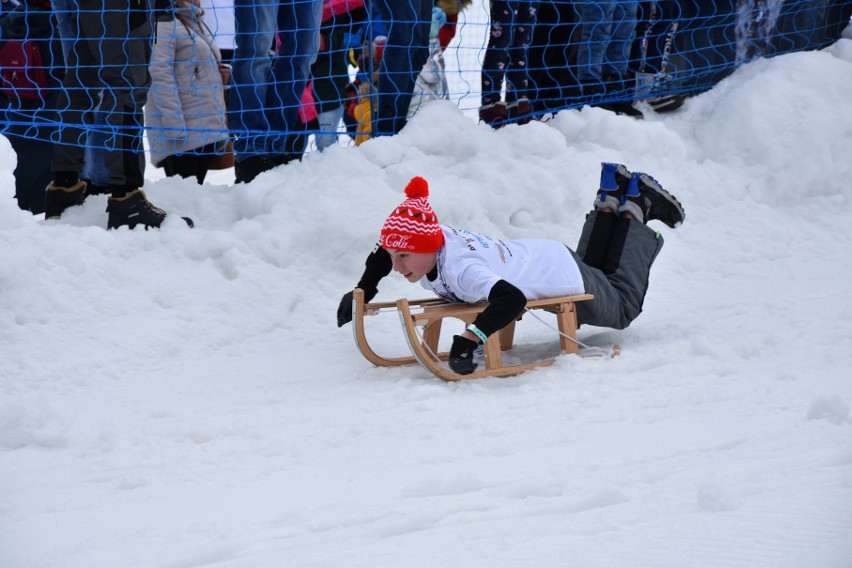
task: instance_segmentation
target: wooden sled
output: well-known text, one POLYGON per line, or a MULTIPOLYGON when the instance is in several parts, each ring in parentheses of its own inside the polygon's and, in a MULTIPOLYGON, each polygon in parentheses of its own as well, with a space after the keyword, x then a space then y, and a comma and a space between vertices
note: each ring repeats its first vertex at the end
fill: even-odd
MULTIPOLYGON (((389 302, 365 304, 363 290, 355 289, 353 296, 353 331, 358 348, 367 360, 378 366, 396 366, 417 363, 439 378, 448 381, 454 381, 487 377, 503 377, 515 375, 534 368, 551 365, 554 359, 503 367, 502 352, 511 349, 514 337, 515 322, 511 323, 495 334, 484 344, 485 368, 466 375, 459 375, 440 363, 448 359, 448 352, 437 353, 437 348, 440 336, 442 320, 447 317, 459 319, 469 325, 487 307, 487 303, 473 304, 449 303, 437 298, 422 300, 399 299, 395 302, 389 302), (395 306, 413 356, 388 358, 380 356, 369 346, 364 329, 364 317, 395 306), (422 340, 418 333, 417 327, 423 327, 422 340)), ((574 303, 594 299, 590 293, 529 301, 526 309, 542 309, 556 314, 562 352, 578 355, 579 349, 576 340, 577 321, 574 303)))

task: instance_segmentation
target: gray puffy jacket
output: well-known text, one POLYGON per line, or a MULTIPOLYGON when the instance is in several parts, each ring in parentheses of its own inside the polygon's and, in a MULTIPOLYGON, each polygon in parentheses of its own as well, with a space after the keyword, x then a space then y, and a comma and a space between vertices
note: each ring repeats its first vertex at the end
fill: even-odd
POLYGON ((220 53, 212 33, 202 20, 200 14, 194 15, 187 10, 177 9, 183 17, 164 17, 157 21, 157 39, 150 67, 152 83, 145 109, 145 116, 151 162, 157 167, 168 156, 186 152, 213 143, 217 143, 217 150, 223 150, 229 137, 224 99, 224 88, 219 70, 220 53))

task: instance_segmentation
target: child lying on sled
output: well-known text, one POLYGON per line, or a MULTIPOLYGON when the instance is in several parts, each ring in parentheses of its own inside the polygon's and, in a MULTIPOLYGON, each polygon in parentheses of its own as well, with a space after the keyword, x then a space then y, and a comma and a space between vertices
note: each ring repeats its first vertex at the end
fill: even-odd
MULTIPOLYGON (((658 220, 673 228, 681 224, 686 216, 680 203, 647 174, 630 172, 621 164, 603 163, 600 188, 582 231, 576 252, 556 240, 532 239, 502 240, 440 224, 428 201, 428 183, 422 178, 414 177, 405 189, 407 199, 389 215, 381 231, 381 241, 367 259, 365 270, 357 286, 363 289, 367 303, 378 293, 377 284, 393 270, 447 301, 473 303, 488 301, 489 305, 462 334, 453 337, 449 361, 452 370, 460 375, 474 372, 473 352, 479 344, 517 318, 529 300, 586 293, 594 295, 594 299, 576 305, 578 323, 618 329, 625 329, 640 313, 648 285, 650 268, 663 245, 662 237, 644 224, 650 220, 658 220)), ((351 321, 353 292, 347 292, 342 298, 336 315, 339 327, 351 321)))

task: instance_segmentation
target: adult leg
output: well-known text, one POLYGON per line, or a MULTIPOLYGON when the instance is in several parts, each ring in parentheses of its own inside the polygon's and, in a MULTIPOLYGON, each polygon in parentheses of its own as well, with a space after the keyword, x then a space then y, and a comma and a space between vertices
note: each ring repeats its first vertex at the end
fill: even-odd
POLYGON ((99 75, 103 83, 102 109, 111 132, 105 143, 107 147, 114 150, 106 153, 106 166, 109 171, 109 187, 114 197, 119 197, 144 185, 145 155, 143 145, 143 110, 151 80, 148 70, 152 51, 153 24, 147 0, 143 0, 140 7, 132 8, 126 13, 127 5, 135 6, 135 1, 108 0, 92 4, 103 4, 106 9, 101 13, 80 14, 81 31, 86 37, 97 38, 101 64, 99 75))
POLYGON ((211 163, 214 155, 216 144, 214 143, 202 148, 204 152, 203 154, 196 156, 196 167, 195 176, 198 184, 202 185, 210 168, 211 163))
POLYGON ((217 143, 212 143, 183 154, 178 154, 169 156, 162 161, 160 165, 162 166, 167 177, 179 176, 184 179, 189 178, 195 178, 199 185, 203 183, 216 150, 217 143))
POLYGON ((481 103, 483 107, 495 104, 501 100, 501 92, 504 80, 509 63, 509 47, 512 35, 511 31, 514 18, 514 9, 507 0, 492 0, 490 4, 490 31, 485 55, 483 59, 481 78, 481 103))
POLYGON ((611 18, 617 2, 607 0, 602 2, 590 2, 581 4, 578 9, 581 27, 581 39, 577 52, 577 61, 578 77, 585 91, 591 91, 602 92, 603 86, 601 80, 602 66, 607 44, 611 34, 612 23, 611 18))
MULTIPOLYGON (((86 142, 84 156, 84 165, 80 176, 90 182, 87 190, 90 194, 93 187, 104 187, 108 185, 109 175, 105 163, 105 150, 104 145, 106 136, 102 130, 105 123, 105 115, 100 109, 100 97, 93 109, 93 125, 97 130, 89 130, 86 142)), ((79 35, 75 13, 77 5, 75 0, 53 0, 52 7, 56 20, 65 62, 71 61, 71 55, 74 48, 74 41, 79 35)))
POLYGON ((636 16, 638 9, 638 3, 621 1, 612 3, 613 7, 610 19, 610 36, 606 43, 606 48, 601 67, 601 86, 608 99, 619 99, 619 100, 598 105, 602 108, 621 114, 642 118, 643 114, 633 107, 632 101, 635 91, 633 76, 629 69, 631 47, 636 34, 636 16))
POLYGON ((87 143, 86 124, 91 122, 91 110, 98 104, 92 94, 102 88, 96 71, 100 68, 98 38, 104 37, 102 32, 88 38, 83 32, 82 18, 103 10, 104 6, 96 1, 86 4, 76 0, 64 11, 60 11, 67 19, 65 26, 66 34, 70 34, 66 71, 56 99, 58 126, 50 140, 55 143, 51 167, 54 177, 45 190, 45 219, 59 218, 66 209, 83 203, 87 194, 86 184, 80 181, 80 174, 84 166, 84 149, 87 143))
POLYGON ((74 39, 78 36, 76 24, 76 0, 52 0, 51 5, 54 16, 56 18, 57 30, 59 35, 65 63, 70 62, 74 39))
POLYGON ((171 155, 165 158, 161 164, 167 177, 179 176, 183 178, 195 177, 197 170, 197 157, 194 153, 185 154, 171 155))
MULTIPOLYGON (((319 28, 316 6, 318 0, 291 0, 286 2, 280 2, 277 15, 278 36, 281 42, 272 69, 274 92, 267 93, 267 103, 273 110, 270 122, 273 130, 288 135, 295 131, 301 99, 309 78, 311 63, 316 54, 319 28)), ((286 148, 276 149, 276 153, 284 153, 286 148)))
POLYGON ((539 2, 512 2, 516 12, 514 21, 511 27, 511 40, 508 52, 509 62, 506 74, 506 104, 511 104, 523 99, 529 99, 529 88, 530 80, 527 59, 527 51, 531 41, 533 28, 536 23, 536 16, 539 2))
POLYGON ((617 2, 612 14, 612 20, 611 37, 607 45, 601 71, 602 75, 614 77, 623 85, 627 79, 630 56, 630 52, 635 35, 638 6, 638 2, 617 2))
POLYGON ((69 19, 65 25, 66 33, 72 34, 67 52, 66 69, 61 89, 57 101, 60 125, 54 137, 56 143, 52 164, 52 169, 59 184, 65 187, 69 187, 74 184, 83 168, 84 149, 87 143, 85 125, 90 117, 89 110, 95 107, 90 93, 99 83, 96 71, 100 64, 96 41, 82 36, 81 32, 80 18, 85 15, 74 5, 74 11, 61 12, 69 19))
POLYGON ((577 16, 573 4, 568 2, 540 2, 530 46, 527 51, 527 57, 531 86, 535 89, 534 106, 538 111, 557 110, 575 101, 577 86, 577 79, 574 73, 575 64, 574 55, 578 42, 576 36, 578 31, 577 16))
POLYGON ((388 23, 388 37, 382 60, 378 86, 376 127, 373 132, 374 136, 395 134, 403 128, 406 122, 406 118, 416 80, 429 54, 429 33, 431 22, 432 2, 425 0, 376 0, 381 17, 388 23))
MULTIPOLYGON (((273 46, 277 21, 278 0, 234 0, 235 32, 235 48, 232 66, 232 84, 229 95, 230 126, 233 133, 233 143, 236 161, 240 162, 253 155, 275 153, 274 142, 271 135, 272 125, 265 111, 268 93, 272 80, 270 51, 273 46)), ((279 151, 283 146, 283 140, 279 140, 279 151)))

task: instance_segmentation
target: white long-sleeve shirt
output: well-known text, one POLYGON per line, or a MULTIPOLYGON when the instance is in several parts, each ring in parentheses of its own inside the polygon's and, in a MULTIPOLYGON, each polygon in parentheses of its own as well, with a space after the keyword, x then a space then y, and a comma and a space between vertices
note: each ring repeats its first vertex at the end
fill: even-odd
POLYGON ((430 282, 425 275, 420 281, 421 285, 447 301, 472 303, 486 301, 493 286, 500 280, 504 280, 520 289, 528 300, 584 293, 584 284, 579 270, 573 256, 564 244, 555 240, 535 239, 501 240, 477 233, 441 225, 445 242, 437 254, 437 278, 430 282))

